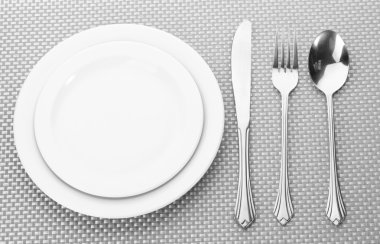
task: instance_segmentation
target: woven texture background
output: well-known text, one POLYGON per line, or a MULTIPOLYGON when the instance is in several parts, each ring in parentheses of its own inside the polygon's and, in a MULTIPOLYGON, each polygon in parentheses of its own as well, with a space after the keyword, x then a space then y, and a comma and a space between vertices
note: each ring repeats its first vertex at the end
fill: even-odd
POLYGON ((380 243, 380 125, 380 83, 379 78, 380 2, 376 0, 360 1, 256 1, 250 0, 218 1, 157 1, 42 1, 0 1, 0 160, 0 243, 281 243, 380 243), (15 102, 19 91, 31 68, 46 52, 63 39, 88 28, 111 23, 137 23, 155 27, 170 32, 188 43, 204 57, 217 77, 225 103, 225 133, 218 155, 208 172, 194 188, 179 200, 159 211, 136 218, 117 220, 99 219, 81 215, 62 207, 43 194, 33 183, 25 172, 17 156, 13 140, 12 123, 15 102), (343 225, 336 227, 326 220, 324 213, 328 190, 328 141, 327 110, 323 94, 313 87, 308 74, 307 59, 309 48, 316 35, 324 29, 332 29, 340 33, 348 46, 351 62, 349 81, 334 97, 337 152, 341 188, 348 215, 343 225), (230 69, 230 55, 232 39, 237 26, 244 17, 252 21, 254 30, 253 44, 252 117, 250 148, 252 185, 257 215, 256 223, 246 231, 239 228, 232 218, 237 186, 238 154, 236 124, 230 69), (279 179, 281 131, 280 124, 281 113, 280 96, 271 84, 271 65, 275 27, 282 31, 294 26, 298 31, 300 74, 300 82, 289 100, 289 179, 296 217, 285 227, 281 227, 272 215, 279 179))

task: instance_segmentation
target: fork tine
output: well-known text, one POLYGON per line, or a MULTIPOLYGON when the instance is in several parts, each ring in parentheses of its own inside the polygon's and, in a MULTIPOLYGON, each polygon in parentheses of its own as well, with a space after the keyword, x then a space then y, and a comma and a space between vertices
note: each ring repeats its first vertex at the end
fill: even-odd
POLYGON ((281 64, 281 68, 283 68, 284 70, 285 66, 285 52, 284 47, 284 43, 283 40, 281 45, 282 47, 282 51, 281 64))
POLYGON ((293 65, 293 69, 298 69, 298 56, 297 45, 296 32, 294 29, 294 45, 293 49, 294 53, 293 65))
POLYGON ((274 57, 273 68, 278 68, 278 33, 276 29, 275 44, 275 48, 274 57))
POLYGON ((288 52, 287 53, 287 62, 286 67, 289 71, 291 69, 290 62, 290 39, 288 34, 288 41, 287 45, 288 43, 287 48, 288 52))

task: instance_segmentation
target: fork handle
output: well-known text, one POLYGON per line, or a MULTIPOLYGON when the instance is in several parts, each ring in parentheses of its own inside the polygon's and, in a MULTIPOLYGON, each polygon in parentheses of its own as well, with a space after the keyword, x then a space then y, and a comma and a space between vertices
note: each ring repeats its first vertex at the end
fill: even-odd
POLYGON ((346 211, 341 193, 338 179, 337 170, 337 165, 335 151, 335 142, 334 127, 333 106, 332 93, 326 96, 328 112, 329 134, 329 147, 330 169, 329 192, 326 210, 326 214, 329 219, 334 225, 338 225, 342 223, 346 215, 346 211))
POLYGON ((280 174, 279 187, 275 205, 273 212, 276 218, 281 225, 285 225, 289 222, 292 217, 294 212, 289 188, 288 177, 288 169, 287 146, 287 119, 288 101, 289 93, 284 93, 286 94, 281 94, 282 100, 282 141, 281 164, 281 169, 280 174))
POLYGON ((255 211, 253 202, 252 195, 250 180, 249 162, 248 155, 248 147, 249 129, 248 127, 244 129, 238 128, 239 150, 239 177, 237 198, 235 208, 235 218, 238 223, 241 227, 245 229, 249 227, 253 223, 255 219, 255 211))

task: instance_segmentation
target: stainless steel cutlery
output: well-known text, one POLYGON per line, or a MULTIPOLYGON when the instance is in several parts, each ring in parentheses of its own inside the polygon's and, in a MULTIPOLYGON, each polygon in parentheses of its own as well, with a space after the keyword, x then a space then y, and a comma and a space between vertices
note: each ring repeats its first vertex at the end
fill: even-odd
POLYGON ((294 212, 290 192, 288 178, 288 168, 287 145, 287 122, 288 100, 290 92, 298 85, 298 58, 296 37, 294 33, 293 56, 292 66, 291 63, 291 58, 290 43, 289 38, 287 44, 287 61, 285 66, 285 51, 284 42, 282 42, 281 55, 281 63, 279 67, 278 39, 278 35, 276 33, 275 42, 274 59, 272 71, 272 81, 275 88, 281 93, 282 103, 282 139, 281 162, 281 168, 278 192, 273 213, 281 225, 286 225, 292 217, 294 212))
MULTIPOLYGON (((337 226, 345 220, 346 212, 339 186, 335 153, 335 146, 332 95, 343 86, 348 76, 349 64, 348 51, 341 37, 335 32, 328 30, 319 34, 312 45, 309 56, 309 71, 315 86, 323 92, 326 96, 328 112, 329 134, 330 179, 326 215, 337 226)), ((235 211, 235 217, 239 225, 244 228, 248 228, 255 220, 255 212, 251 189, 248 152, 249 138, 250 110, 251 68, 251 21, 242 21, 235 34, 232 46, 231 60, 232 80, 238 128, 239 152, 239 180, 235 211)), ((288 173, 287 128, 287 118, 289 94, 297 86, 299 74, 297 42, 294 30, 293 38, 287 38, 286 47, 283 40, 281 44, 281 52, 279 53, 278 37, 277 32, 275 38, 274 59, 272 69, 272 78, 273 86, 280 92, 282 100, 282 142, 280 175, 278 192, 273 213, 280 224, 285 225, 290 221, 294 213, 289 186, 288 173), (291 46, 290 39, 294 39, 291 46)))
POLYGON ((349 58, 348 51, 340 35, 335 32, 330 30, 326 30, 319 34, 312 45, 309 54, 309 71, 312 79, 316 87, 326 95, 328 113, 329 135, 330 178, 328 200, 327 199, 326 215, 335 225, 339 225, 345 219, 346 211, 340 189, 337 172, 337 165, 335 153, 335 143, 333 109, 333 94, 343 86, 347 79, 349 68, 349 58))
POLYGON ((244 228, 248 228, 255 220, 255 211, 253 201, 250 181, 249 160, 248 154, 249 136, 250 112, 250 100, 251 78, 251 22, 247 21, 243 21, 238 28, 235 34, 232 46, 231 60, 232 80, 236 109, 236 113, 238 126, 239 150, 239 176, 238 189, 235 210, 235 218, 239 225, 244 228))

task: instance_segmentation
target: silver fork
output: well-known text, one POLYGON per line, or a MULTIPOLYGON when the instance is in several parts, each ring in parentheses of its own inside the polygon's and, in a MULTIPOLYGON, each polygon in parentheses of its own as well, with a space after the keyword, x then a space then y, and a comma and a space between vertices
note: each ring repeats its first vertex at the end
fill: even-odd
POLYGON ((289 222, 292 217, 294 212, 289 188, 288 177, 287 139, 287 121, 288 99, 290 92, 297 86, 298 80, 298 65, 297 48, 296 35, 294 30, 293 59, 293 66, 290 65, 290 41, 288 37, 287 59, 286 68, 285 65, 285 53, 284 42, 282 45, 281 66, 279 68, 278 55, 278 35, 276 31, 275 43, 274 62, 272 72, 272 81, 275 88, 281 93, 282 101, 282 141, 281 164, 279 187, 274 210, 273 212, 280 224, 285 225, 289 222))

